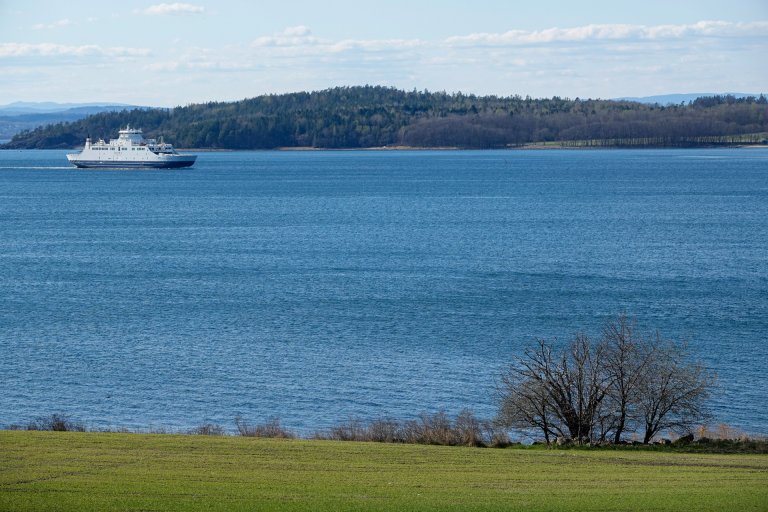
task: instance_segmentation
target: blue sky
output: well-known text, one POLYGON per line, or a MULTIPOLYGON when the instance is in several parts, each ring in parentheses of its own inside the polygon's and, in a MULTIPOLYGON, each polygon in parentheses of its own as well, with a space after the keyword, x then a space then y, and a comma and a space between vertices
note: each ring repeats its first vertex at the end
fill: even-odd
POLYGON ((230 0, 177 2, 0 1, 0 105, 16 101, 94 102, 105 101, 161 106, 240 99, 265 94, 365 84, 483 94, 606 98, 692 92, 768 92, 768 0, 730 1, 690 0, 629 2, 613 1, 541 1, 537 2, 424 0, 255 2, 230 0))

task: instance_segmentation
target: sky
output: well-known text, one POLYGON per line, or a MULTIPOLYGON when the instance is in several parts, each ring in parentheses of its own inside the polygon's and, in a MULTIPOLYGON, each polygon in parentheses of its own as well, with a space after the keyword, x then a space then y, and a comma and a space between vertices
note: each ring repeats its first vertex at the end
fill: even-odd
POLYGON ((768 0, 662 0, 626 1, 402 0, 247 1, 219 0, 102 2, 86 1, 0 0, 0 105, 19 101, 114 102, 151 106, 173 106, 212 101, 230 101, 267 94, 369 84, 421 90, 541 97, 604 98, 698 92, 768 92, 768 0))

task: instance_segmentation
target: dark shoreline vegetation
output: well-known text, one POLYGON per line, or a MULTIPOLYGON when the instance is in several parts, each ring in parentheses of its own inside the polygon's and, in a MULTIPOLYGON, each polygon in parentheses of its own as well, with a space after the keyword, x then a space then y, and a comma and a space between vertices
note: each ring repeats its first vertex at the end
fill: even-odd
POLYGON ((639 440, 627 441, 616 444, 609 442, 582 444, 567 442, 546 443, 542 441, 525 442, 511 439, 507 433, 493 422, 478 420, 471 411, 464 409, 452 420, 443 410, 433 414, 424 413, 416 420, 400 421, 384 418, 366 422, 359 419, 354 419, 304 437, 283 426, 278 418, 272 418, 264 422, 251 423, 239 416, 234 419, 235 431, 229 431, 221 424, 203 423, 193 428, 176 430, 160 427, 133 430, 124 428, 110 429, 90 429, 83 423, 65 414, 57 413, 36 418, 25 424, 13 424, 4 430, 19 431, 104 433, 139 435, 214 436, 298 440, 446 446, 459 446, 481 448, 542 448, 564 450, 577 449, 592 450, 667 451, 671 452, 735 454, 739 453, 768 454, 768 438, 747 435, 721 423, 713 429, 705 425, 698 426, 693 433, 678 437, 664 438, 647 444, 639 440))
POLYGON ((539 99, 517 96, 504 97, 427 91, 404 91, 380 86, 335 87, 321 91, 261 96, 234 102, 213 102, 166 109, 139 109, 95 114, 78 121, 53 124, 21 132, 1 148, 9 149, 61 149, 81 146, 86 137, 107 139, 116 137, 117 131, 128 124, 143 129, 147 137, 164 137, 178 147, 239 150, 292 148, 347 149, 399 147, 480 149, 524 147, 530 144, 559 147, 712 147, 768 143, 768 101, 765 96, 740 98, 729 96, 703 97, 687 104, 664 106, 625 101, 559 98, 539 99))

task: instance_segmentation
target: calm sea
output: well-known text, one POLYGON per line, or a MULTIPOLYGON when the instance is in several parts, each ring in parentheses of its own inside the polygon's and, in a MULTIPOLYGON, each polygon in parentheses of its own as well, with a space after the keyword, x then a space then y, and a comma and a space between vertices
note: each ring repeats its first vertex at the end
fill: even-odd
POLYGON ((61 151, 2 151, 0 160, 0 427, 61 411, 93 428, 188 428, 210 421, 232 428, 236 414, 255 422, 278 416, 286 426, 306 434, 354 417, 404 419, 443 408, 452 414, 467 406, 483 418, 494 415, 493 387, 502 368, 537 337, 568 339, 579 330, 598 335, 603 320, 622 311, 635 315, 644 330, 683 340, 719 375, 716 419, 752 433, 768 434, 768 149, 708 150, 325 152, 259 152, 201 153, 194 169, 166 171, 98 171, 69 168, 61 151))

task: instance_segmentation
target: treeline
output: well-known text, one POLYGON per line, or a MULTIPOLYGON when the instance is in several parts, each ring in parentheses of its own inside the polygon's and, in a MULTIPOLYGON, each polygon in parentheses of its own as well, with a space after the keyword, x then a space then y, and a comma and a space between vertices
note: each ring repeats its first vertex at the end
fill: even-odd
POLYGON ((556 97, 544 99, 516 96, 506 97, 423 91, 405 91, 379 86, 336 87, 321 91, 262 96, 235 102, 214 102, 167 109, 146 109, 96 114, 75 122, 59 123, 19 133, 4 148, 72 148, 83 144, 86 137, 110 139, 116 137, 118 130, 128 124, 143 129, 147 137, 162 137, 179 147, 221 149, 271 149, 283 147, 353 148, 396 146, 480 148, 502 148, 534 143, 606 146, 689 146, 763 142, 768 136, 768 101, 765 96, 740 98, 729 96, 704 97, 690 103, 670 106, 649 105, 626 101, 568 99, 556 97))

